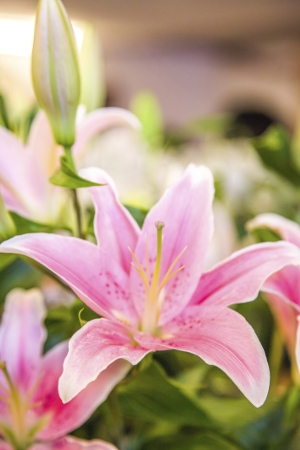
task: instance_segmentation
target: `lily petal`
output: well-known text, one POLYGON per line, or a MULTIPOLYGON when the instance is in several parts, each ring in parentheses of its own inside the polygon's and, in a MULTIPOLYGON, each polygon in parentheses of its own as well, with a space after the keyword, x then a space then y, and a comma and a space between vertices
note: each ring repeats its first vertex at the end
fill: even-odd
POLYGON ((300 313, 300 268, 293 266, 287 266, 282 269, 268 278, 262 287, 261 290, 267 294, 269 299, 269 294, 274 295, 281 298, 285 302, 293 306, 296 312, 300 313))
MULTIPOLYGON (((257 407, 264 403, 268 391, 270 378, 268 364, 262 347, 252 328, 242 316, 233 310, 226 308, 202 307, 187 307, 184 313, 164 327, 164 333, 173 337, 160 340, 166 349, 175 349, 192 353, 199 356, 208 364, 214 365, 222 369, 232 380, 249 400, 257 407)), ((149 338, 145 337, 140 339, 136 337, 140 344, 149 347, 149 338)))
POLYGON ((291 302, 283 301, 282 296, 271 294, 267 293, 269 294, 265 294, 266 298, 268 301, 271 309, 277 322, 279 328, 286 344, 289 352, 290 358, 294 358, 295 352, 295 348, 297 340, 296 338, 297 334, 298 324, 297 316, 299 316, 300 308, 296 308, 291 302))
POLYGON ((276 242, 253 245, 240 251, 234 253, 228 258, 208 272, 203 274, 196 290, 189 304, 199 304, 203 302, 207 305, 212 305, 227 306, 238 303, 243 303, 255 299, 264 282, 270 275, 288 265, 300 266, 300 252, 297 247, 287 242, 276 242))
MULTIPOLYGON (((115 446, 107 442, 99 440, 85 441, 71 436, 67 436, 53 442, 38 443, 29 448, 32 450, 118 450, 115 446)), ((4 447, 3 450, 10 449, 10 447, 4 447)), ((0 445, 0 450, 2 449, 0 445)))
POLYGON ((98 244, 103 249, 123 268, 126 273, 129 273, 131 257, 128 247, 132 249, 135 248, 140 232, 140 230, 137 224, 124 206, 119 202, 116 189, 113 181, 107 173, 100 169, 95 167, 95 168, 80 169, 80 175, 84 178, 102 184, 106 184, 106 186, 89 188, 95 207, 95 212, 94 229, 98 244))
POLYGON ((13 448, 10 444, 0 441, 0 450, 13 450, 13 448))
POLYGON ((124 359, 134 365, 138 363, 145 355, 151 351, 135 345, 129 334, 128 330, 122 324, 114 323, 105 319, 96 319, 89 322, 72 336, 69 345, 69 352, 64 363, 64 370, 59 382, 59 392, 61 397, 64 402, 70 401, 75 396, 90 383, 96 379, 100 373, 111 365, 115 361, 119 359, 124 359))
POLYGON ((59 156, 61 156, 62 152, 55 142, 46 114, 41 110, 35 118, 30 128, 30 132, 28 138, 28 142, 26 151, 30 153, 32 160, 36 160, 38 163, 40 172, 42 172, 43 177, 48 181, 50 177, 59 166, 59 156))
POLYGON ((300 371, 300 329, 299 324, 300 316, 297 317, 298 325, 297 331, 296 346, 296 360, 299 371, 300 371))
POLYGON ((77 396, 67 404, 63 404, 58 393, 58 380, 62 373, 64 360, 68 352, 68 342, 63 342, 55 347, 45 355, 42 362, 39 375, 40 380, 31 403, 39 405, 33 411, 39 417, 49 416, 49 421, 42 430, 38 433, 37 438, 43 440, 52 440, 64 435, 83 424, 90 416, 97 407, 106 399, 108 395, 118 382, 123 379, 131 366, 125 361, 117 361, 111 365, 105 370, 77 396))
POLYGON ((46 334, 43 324, 43 320, 45 315, 45 309, 42 295, 40 291, 36 289, 32 289, 28 291, 24 291, 20 289, 15 289, 8 294, 6 301, 5 308, 0 329, 0 359, 5 361, 10 376, 16 384, 25 390, 29 388, 32 381, 35 376, 39 366, 44 342, 46 334))
POLYGON ((29 211, 34 210, 40 206, 45 190, 45 183, 34 160, 32 161, 28 153, 21 143, 11 132, 0 127, 0 164, 1 168, 0 177, 0 188, 6 207, 9 209, 27 217, 31 216, 29 211), (33 178, 28 175, 33 173, 36 175, 33 178))
POLYGON ((252 230, 258 228, 268 228, 274 231, 280 235, 283 239, 292 243, 296 245, 300 248, 300 226, 296 223, 290 220, 276 214, 269 213, 265 213, 257 216, 251 220, 247 224, 247 229, 252 230))
MULTIPOLYGON (((197 285, 204 266, 213 229, 212 203, 214 190, 212 174, 207 167, 190 165, 180 181, 167 189, 160 201, 151 209, 145 220, 141 236, 136 247, 135 254, 144 267, 146 267, 145 248, 145 239, 148 243, 150 267, 152 274, 156 258, 156 251, 157 231, 155 225, 157 221, 164 223, 163 235, 164 233, 161 267, 161 280, 179 254, 187 247, 177 262, 174 268, 184 267, 165 286, 163 302, 160 311, 160 326, 170 320, 184 309, 197 285)), ((131 291, 138 313, 142 315, 145 302, 145 290, 140 278, 133 267, 130 275, 131 291)))
POLYGON ((79 158, 89 140, 108 128, 118 126, 128 126, 135 130, 139 130, 141 127, 139 120, 130 112, 124 109, 115 107, 108 107, 98 109, 88 114, 78 126, 76 133, 76 139, 72 150, 77 160, 79 158))
POLYGON ((100 315, 107 317, 115 318, 115 311, 118 311, 121 316, 130 319, 132 324, 136 315, 135 311, 128 299, 127 288, 127 275, 106 253, 90 242, 75 238, 43 233, 35 233, 18 236, 6 241, 0 245, 0 252, 21 254, 29 257, 42 264, 57 275, 92 309, 100 315))

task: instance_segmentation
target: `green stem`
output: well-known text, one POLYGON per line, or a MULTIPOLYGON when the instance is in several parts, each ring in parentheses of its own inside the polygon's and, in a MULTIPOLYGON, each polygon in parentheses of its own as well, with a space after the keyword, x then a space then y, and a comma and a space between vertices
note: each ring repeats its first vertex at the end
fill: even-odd
MULTIPOLYGON (((81 212, 76 189, 72 189, 73 204, 75 212, 77 228, 77 233, 76 233, 79 238, 83 238, 82 225, 81 212)), ((72 169, 77 173, 76 169, 72 154, 72 148, 70 147, 64 147, 65 156, 68 163, 72 169)))
POLYGON ((72 147, 64 147, 65 156, 67 161, 73 170, 76 171, 76 169, 72 154, 72 147))
POLYGON ((77 227, 77 235, 78 237, 83 239, 82 222, 81 218, 81 214, 80 207, 77 194, 76 189, 72 189, 71 192, 72 192, 74 209, 75 211, 77 227))

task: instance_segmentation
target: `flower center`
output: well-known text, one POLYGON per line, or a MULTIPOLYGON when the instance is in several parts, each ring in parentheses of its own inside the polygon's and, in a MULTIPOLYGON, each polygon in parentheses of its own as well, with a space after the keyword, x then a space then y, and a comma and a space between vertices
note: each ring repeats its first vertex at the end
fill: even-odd
POLYGON ((8 413, 10 418, 10 425, 0 422, 0 434, 4 437, 6 441, 10 443, 14 450, 26 450, 33 442, 35 434, 39 431, 42 426, 42 420, 30 425, 28 425, 26 418, 28 410, 36 406, 30 403, 33 391, 31 388, 26 395, 22 394, 12 380, 7 369, 5 361, 0 361, 0 369, 3 372, 6 383, 0 384, 0 388, 3 393, 0 397, 0 402, 5 403, 8 409, 8 413))
POLYGON ((146 333, 151 334, 159 334, 158 322, 161 306, 162 306, 164 297, 164 287, 174 276, 184 268, 184 266, 175 269, 175 267, 180 258, 187 248, 185 247, 170 265, 168 269, 161 280, 161 269, 163 236, 162 231, 164 227, 164 223, 158 220, 155 224, 157 231, 157 238, 156 259, 152 276, 150 272, 150 264, 148 242, 146 238, 146 242, 145 257, 146 265, 145 269, 134 253, 129 249, 133 258, 136 263, 131 263, 141 278, 145 288, 145 295, 146 295, 144 311, 141 322, 141 330, 146 333))

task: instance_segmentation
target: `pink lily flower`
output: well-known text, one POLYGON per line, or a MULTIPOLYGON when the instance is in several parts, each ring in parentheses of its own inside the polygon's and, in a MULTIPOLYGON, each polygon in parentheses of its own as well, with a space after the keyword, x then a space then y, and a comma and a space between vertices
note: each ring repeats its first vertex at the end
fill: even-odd
POLYGON ((59 276, 85 303, 102 317, 89 322, 71 338, 62 376, 59 383, 59 391, 63 401, 68 402, 116 360, 122 359, 136 365, 149 352, 173 349, 189 352, 201 357, 206 363, 216 365, 224 371, 255 406, 260 406, 265 400, 269 385, 269 370, 264 351, 252 328, 241 315, 227 307, 233 304, 245 302, 255 299, 266 278, 286 265, 300 263, 300 252, 294 245, 285 242, 258 244, 239 251, 215 266, 209 272, 203 272, 213 228, 212 204, 214 187, 211 172, 204 166, 196 167, 191 165, 187 169, 182 179, 167 189, 162 199, 149 211, 141 231, 127 210, 119 203, 112 181, 104 172, 97 168, 83 169, 81 175, 94 181, 107 182, 106 186, 89 188, 96 210, 94 227, 98 245, 77 238, 39 233, 15 237, 0 245, 0 252, 23 254, 42 264, 59 276))
MULTIPOLYGON (((293 363, 296 355, 296 363, 300 371, 300 329, 299 325, 300 311, 300 268, 297 266, 287 266, 267 279, 262 288, 262 290, 269 302, 286 344, 293 363)), ((300 226, 294 222, 278 215, 269 213, 259 215, 252 220, 248 222, 247 229, 252 230, 258 228, 267 228, 274 231, 283 239, 295 245, 300 249, 300 226)))
POLYGON ((50 450, 54 449, 75 450, 83 449, 96 450, 117 450, 113 445, 99 440, 88 442, 65 436, 70 431, 78 427, 85 422, 100 403, 104 401, 112 389, 127 373, 129 364, 125 361, 119 361, 110 366, 93 382, 68 404, 63 404, 58 395, 58 380, 62 372, 64 359, 67 353, 67 342, 62 342, 42 356, 42 351, 46 333, 43 323, 45 309, 41 292, 36 289, 25 291, 14 289, 7 297, 0 330, 0 450, 50 450))
MULTIPOLYGON (((26 146, 12 133, 6 129, 0 127, 0 191, 7 209, 17 213, 24 217, 41 223, 54 224, 70 216, 71 211, 66 211, 67 198, 69 194, 68 190, 52 185, 48 180, 59 166, 59 158, 63 153, 60 147, 56 145, 45 114, 41 111, 35 119, 32 125, 26 146)), ((77 126, 76 139, 73 148, 74 159, 78 162, 89 140, 105 129, 114 126, 128 126, 138 130, 140 124, 136 117, 129 112, 120 108, 103 108, 94 111, 82 118, 77 126)))

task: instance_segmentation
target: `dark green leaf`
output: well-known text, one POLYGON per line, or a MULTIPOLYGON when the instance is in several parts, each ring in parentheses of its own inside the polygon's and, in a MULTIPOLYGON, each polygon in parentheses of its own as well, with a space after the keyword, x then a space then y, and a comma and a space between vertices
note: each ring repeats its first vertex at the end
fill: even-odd
POLYGON ((13 220, 16 227, 16 234, 19 235, 29 233, 44 232, 51 233, 59 229, 64 229, 68 231, 72 231, 70 229, 64 226, 55 225, 55 226, 52 225, 39 223, 28 219, 21 216, 14 212, 10 212, 10 214, 13 220))
POLYGON ((88 180, 84 179, 77 174, 73 169, 64 156, 60 157, 61 166, 50 179, 50 182, 55 185, 72 189, 94 186, 103 186, 103 184, 95 183, 88 180))
MULTIPOLYGON (((35 287, 40 280, 41 276, 41 273, 23 260, 17 257, 17 255, 10 255, 8 254, 3 256, 8 259, 4 262, 8 264, 3 264, 3 269, 0 273, 0 299, 3 300, 4 298, 11 289, 18 287, 25 289, 29 289, 35 287)), ((0 260, 1 262, 2 254, 1 256, 0 260)))
POLYGON ((292 139, 288 132, 283 128, 279 126, 272 126, 267 129, 265 133, 259 137, 252 140, 252 144, 265 165, 279 174, 295 185, 300 187, 300 172, 298 171, 294 160, 292 148, 292 139))
POLYGON ((126 209, 128 210, 139 225, 141 228, 143 224, 143 223, 148 212, 148 210, 131 206, 132 205, 127 205, 125 204, 126 209))
POLYGON ((8 254, 1 253, 0 256, 0 271, 2 270, 11 264, 17 257, 16 255, 8 254))
POLYGON ((150 360, 146 362, 143 368, 134 379, 120 385, 117 390, 121 410, 127 415, 150 421, 163 421, 170 422, 174 424, 199 426, 211 428, 215 428, 216 425, 202 408, 198 402, 184 386, 167 376, 161 366, 156 362, 150 360))
POLYGON ((168 450, 242 450, 242 447, 230 440, 215 433, 211 433, 206 431, 200 432, 202 433, 193 434, 181 432, 172 436, 160 436, 153 439, 142 445, 141 450, 155 450, 159 449, 168 450))

